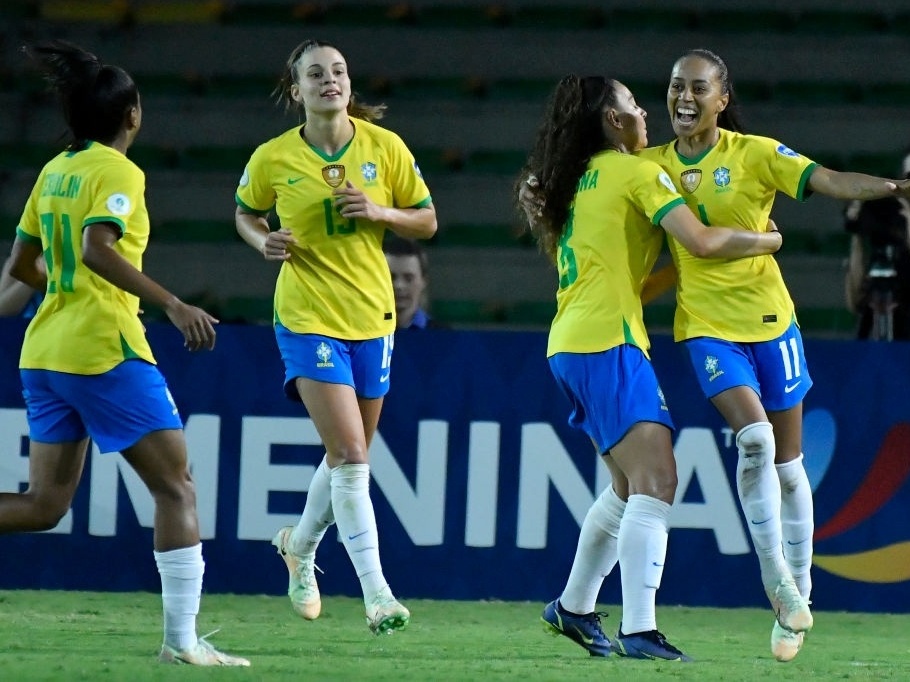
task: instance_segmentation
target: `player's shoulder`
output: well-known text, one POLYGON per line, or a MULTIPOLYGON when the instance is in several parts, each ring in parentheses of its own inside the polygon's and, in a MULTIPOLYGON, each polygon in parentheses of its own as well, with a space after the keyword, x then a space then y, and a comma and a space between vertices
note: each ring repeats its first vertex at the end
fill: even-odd
POLYGON ((399 145, 404 146, 404 142, 400 136, 395 132, 389 129, 367 120, 358 118, 352 118, 355 129, 355 134, 370 138, 374 143, 380 146, 384 146, 399 145))
POLYGON ((659 163, 662 159, 675 154, 674 145, 676 140, 672 140, 662 145, 650 146, 637 151, 635 154, 638 158, 647 159, 659 163))

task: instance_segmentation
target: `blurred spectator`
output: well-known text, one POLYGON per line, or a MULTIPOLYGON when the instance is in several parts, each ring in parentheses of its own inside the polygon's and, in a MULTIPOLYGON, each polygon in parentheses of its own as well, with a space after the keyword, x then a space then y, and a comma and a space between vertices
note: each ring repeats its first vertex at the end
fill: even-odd
MULTIPOLYGON (((40 292, 14 278, 10 273, 11 259, 8 258, 4 263, 0 275, 0 317, 11 317, 20 316, 26 319, 31 319, 35 314, 44 296, 44 292, 40 292)), ((39 268, 43 270, 44 262, 40 257, 36 262, 39 268)))
POLYGON ((428 260, 425 250, 417 241, 389 235, 384 242, 383 248, 391 275, 395 299, 397 329, 420 329, 445 327, 430 317, 426 310, 429 280, 428 271, 428 260))
MULTIPOLYGON (((851 235, 845 287, 847 308, 858 316, 857 339, 904 340, 910 339, 910 201, 895 196, 865 202, 853 201, 848 204, 845 213, 845 228, 851 235)), ((910 179, 910 148, 902 163, 901 176, 910 179)))

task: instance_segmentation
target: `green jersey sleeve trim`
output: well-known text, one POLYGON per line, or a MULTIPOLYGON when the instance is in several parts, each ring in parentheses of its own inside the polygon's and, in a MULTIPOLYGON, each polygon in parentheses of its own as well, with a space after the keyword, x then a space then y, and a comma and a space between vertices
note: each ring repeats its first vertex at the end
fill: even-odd
POLYGON ((659 226, 662 220, 670 210, 680 205, 685 205, 685 200, 681 197, 677 197, 657 211, 651 221, 654 226, 659 226))
POLYGON ((427 207, 432 204, 432 197, 430 196, 411 207, 414 208, 423 208, 427 207))
POLYGON ((238 206, 242 208, 247 211, 263 217, 267 215, 271 211, 274 206, 264 210, 256 209, 247 205, 240 199, 239 195, 235 195, 235 200, 238 206))
POLYGON ((796 195, 796 199, 800 201, 806 201, 812 193, 808 186, 809 179, 818 165, 816 162, 812 162, 804 169, 799 182, 796 195))
POLYGON ((40 245, 41 241, 40 237, 29 234, 22 230, 22 228, 17 226, 16 231, 17 236, 20 240, 31 243, 40 245))
POLYGON ((82 226, 83 231, 92 224, 102 223, 103 222, 115 224, 119 229, 121 236, 126 233, 126 226, 124 222, 117 218, 108 216, 96 217, 85 220, 82 226))

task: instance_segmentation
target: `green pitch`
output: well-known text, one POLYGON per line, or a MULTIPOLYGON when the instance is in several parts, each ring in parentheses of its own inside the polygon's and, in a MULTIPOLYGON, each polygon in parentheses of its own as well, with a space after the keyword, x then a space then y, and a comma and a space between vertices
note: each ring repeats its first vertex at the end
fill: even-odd
MULTIPOLYGON (((910 615, 815 612, 815 627, 795 662, 778 664, 769 653, 770 610, 659 607, 659 626, 672 642, 697 659, 693 664, 593 658, 569 640, 547 634, 539 620, 543 603, 455 602, 402 599, 412 612, 410 627, 393 635, 373 636, 367 629, 360 600, 336 597, 323 599, 323 617, 312 623, 296 618, 283 596, 204 595, 199 623, 199 634, 221 628, 210 640, 219 648, 252 659, 250 669, 196 669, 158 664, 155 659, 161 640, 161 608, 158 594, 0 591, 0 679, 14 681, 38 680, 136 682, 151 680, 288 680, 307 682, 330 680, 390 680, 399 681, 474 680, 570 681, 699 680, 903 680, 910 679, 910 615)), ((620 608, 607 606, 604 629, 611 636, 619 623, 620 608)))

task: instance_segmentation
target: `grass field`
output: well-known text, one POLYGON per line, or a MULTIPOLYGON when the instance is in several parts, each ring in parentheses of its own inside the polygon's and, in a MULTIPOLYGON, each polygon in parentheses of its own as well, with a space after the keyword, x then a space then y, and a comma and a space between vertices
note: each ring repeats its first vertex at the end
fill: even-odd
MULTIPOLYGON (((296 618, 284 597, 264 596, 205 595, 199 623, 200 634, 222 628, 212 639, 216 646, 252 659, 251 669, 209 669, 159 665, 154 659, 161 641, 160 598, 158 594, 0 591, 0 680, 102 680, 136 682, 151 680, 292 680, 302 682, 329 680, 623 680, 781 680, 910 680, 910 615, 893 615, 816 612, 816 625, 796 661, 784 665, 773 660, 767 648, 772 619, 769 610, 660 607, 659 624, 670 640, 698 660, 691 664, 616 659, 593 659, 568 639, 547 635, 539 620, 542 603, 406 601, 413 615, 409 628, 393 635, 373 636, 367 629, 360 600, 337 597, 323 599, 323 617, 312 623, 296 618)), ((604 607, 612 615, 604 624, 608 636, 618 624, 619 607, 604 607)))

